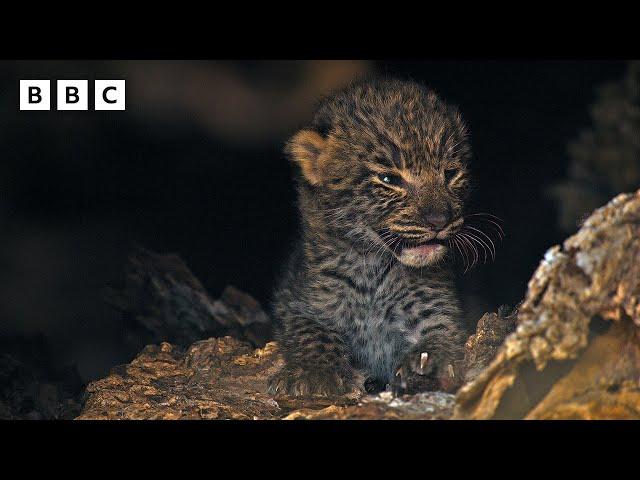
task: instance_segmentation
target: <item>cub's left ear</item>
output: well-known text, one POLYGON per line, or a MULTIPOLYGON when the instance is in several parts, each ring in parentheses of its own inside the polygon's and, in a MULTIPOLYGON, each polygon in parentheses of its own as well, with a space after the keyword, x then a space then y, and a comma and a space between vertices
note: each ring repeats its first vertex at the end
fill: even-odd
POLYGON ((300 166, 303 176, 310 184, 315 185, 322 183, 323 177, 324 149, 326 141, 321 135, 314 131, 310 130, 301 130, 292 137, 287 143, 285 149, 285 153, 296 163, 300 166))

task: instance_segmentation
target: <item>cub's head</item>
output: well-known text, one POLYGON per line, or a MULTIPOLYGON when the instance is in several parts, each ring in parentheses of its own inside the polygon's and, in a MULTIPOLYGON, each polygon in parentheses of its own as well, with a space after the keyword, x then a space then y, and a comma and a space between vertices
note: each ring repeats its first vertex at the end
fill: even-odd
POLYGON ((387 251, 407 266, 420 267, 436 263, 444 257, 453 237, 463 224, 462 211, 468 184, 467 162, 470 152, 465 125, 456 109, 447 105, 432 92, 417 83, 391 80, 379 80, 356 83, 332 95, 321 102, 310 127, 300 131, 291 138, 286 147, 287 154, 300 167, 303 209, 314 208, 305 221, 318 223, 350 240, 354 244, 374 252, 387 251))

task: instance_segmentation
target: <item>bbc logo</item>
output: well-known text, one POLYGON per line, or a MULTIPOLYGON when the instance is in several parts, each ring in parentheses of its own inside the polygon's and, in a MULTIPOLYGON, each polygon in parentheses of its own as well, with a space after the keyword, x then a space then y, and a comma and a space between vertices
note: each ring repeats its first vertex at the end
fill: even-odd
MULTIPOLYGON (((88 110, 89 97, 88 80, 58 80, 56 90, 57 110, 88 110)), ((94 110, 125 110, 125 80, 94 80, 94 110)), ((20 110, 51 110, 51 95, 50 80, 20 80, 20 110)))

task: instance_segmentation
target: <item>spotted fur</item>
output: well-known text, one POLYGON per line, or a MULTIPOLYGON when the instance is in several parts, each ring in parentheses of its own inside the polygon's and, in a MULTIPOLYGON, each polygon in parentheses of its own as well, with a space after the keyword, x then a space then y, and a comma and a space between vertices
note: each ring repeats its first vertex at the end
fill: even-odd
POLYGON ((274 297, 274 313, 282 325, 278 337, 286 365, 270 382, 270 391, 294 394, 337 394, 398 384, 398 373, 414 372, 419 380, 410 380, 407 389, 449 388, 456 373, 452 368, 461 357, 464 338, 460 309, 448 260, 451 246, 446 243, 463 222, 462 210, 467 193, 467 163, 470 152, 465 125, 456 109, 444 103, 434 93, 417 83, 388 80, 356 82, 322 101, 310 126, 297 133, 288 143, 285 151, 297 166, 297 188, 302 227, 300 237, 274 297))

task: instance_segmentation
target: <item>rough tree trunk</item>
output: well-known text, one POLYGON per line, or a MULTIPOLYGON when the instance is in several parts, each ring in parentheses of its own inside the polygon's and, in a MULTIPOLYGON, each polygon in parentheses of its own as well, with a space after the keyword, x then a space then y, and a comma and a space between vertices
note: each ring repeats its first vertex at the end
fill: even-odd
POLYGON ((231 418, 244 419, 333 419, 534 418, 640 418, 640 192, 619 196, 591 216, 576 235, 549 250, 529 284, 528 294, 516 313, 485 314, 466 344, 465 381, 456 397, 439 391, 395 398, 388 393, 360 398, 306 398, 272 397, 266 394, 266 379, 283 364, 274 341, 259 349, 265 338, 266 316, 252 298, 234 289, 213 302, 178 257, 143 252, 133 257, 127 285, 122 293, 112 292, 112 301, 154 337, 172 338, 177 344, 148 345, 132 363, 114 368, 108 377, 89 384, 81 419, 231 418), (229 336, 188 343, 193 337, 204 333, 229 336), (188 319, 186 330, 180 319, 188 319))

